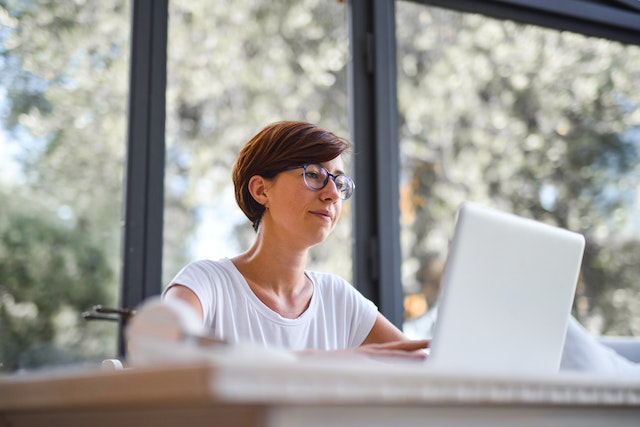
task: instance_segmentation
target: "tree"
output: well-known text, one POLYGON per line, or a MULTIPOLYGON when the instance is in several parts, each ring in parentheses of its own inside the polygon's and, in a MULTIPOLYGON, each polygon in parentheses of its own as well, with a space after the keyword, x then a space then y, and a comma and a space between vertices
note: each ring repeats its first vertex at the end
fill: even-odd
POLYGON ((418 268, 413 284, 418 287, 425 279, 432 262, 441 262, 452 226, 455 211, 462 200, 471 199, 584 234, 588 242, 576 304, 576 314, 583 322, 596 317, 603 320, 598 332, 617 333, 640 332, 632 326, 640 312, 633 312, 630 305, 612 300, 618 289, 637 295, 640 289, 632 275, 638 272, 640 242, 637 231, 630 232, 637 210, 635 195, 638 179, 640 141, 633 130, 640 127, 639 111, 640 99, 634 85, 640 75, 640 49, 563 32, 428 8, 407 8, 401 16, 405 37, 399 39, 401 75, 400 86, 404 156, 408 172, 404 178, 411 198, 406 205, 414 219, 407 228, 412 254, 424 268, 418 268))
POLYGON ((83 358, 105 356, 103 348, 113 348, 115 345, 106 345, 105 340, 112 338, 104 325, 85 326, 76 309, 109 299, 108 290, 104 285, 114 279, 106 254, 83 230, 72 223, 54 219, 56 215, 40 202, 19 196, 1 193, 0 198, 4 213, 0 217, 0 325, 0 369, 9 370, 37 367, 44 363, 51 363, 53 357, 57 363, 77 362, 83 358))
POLYGON ((114 305, 117 298, 117 273, 120 261, 119 253, 128 71, 128 31, 128 10, 125 2, 80 2, 27 1, 0 3, 0 63, 1 73, 3 133, 19 150, 20 171, 2 183, 3 202, 0 220, 3 224, 0 244, 5 250, 0 262, 4 274, 0 288, 2 300, 3 368, 31 367, 95 356, 113 356, 116 341, 114 325, 85 324, 80 314, 95 304, 114 305), (36 317, 18 315, 26 307, 36 317))

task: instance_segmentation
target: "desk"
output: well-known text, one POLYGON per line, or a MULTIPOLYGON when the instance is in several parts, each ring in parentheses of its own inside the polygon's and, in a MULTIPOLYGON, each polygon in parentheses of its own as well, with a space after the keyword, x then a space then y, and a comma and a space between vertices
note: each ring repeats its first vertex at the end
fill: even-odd
POLYGON ((0 426, 95 427, 134 426, 254 426, 259 427, 328 426, 581 426, 640 426, 640 382, 582 375, 561 375, 545 378, 506 378, 442 374, 408 364, 400 365, 356 359, 347 360, 324 357, 293 361, 252 358, 230 360, 193 360, 107 372, 98 370, 78 370, 31 373, 0 377, 0 426))

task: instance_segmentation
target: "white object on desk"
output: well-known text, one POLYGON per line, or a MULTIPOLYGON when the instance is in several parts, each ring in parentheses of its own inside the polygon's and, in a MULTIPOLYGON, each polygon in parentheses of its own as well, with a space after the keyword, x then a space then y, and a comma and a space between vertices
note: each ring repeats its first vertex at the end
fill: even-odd
POLYGON ((208 334, 197 315, 189 305, 179 300, 163 300, 158 296, 144 302, 129 323, 126 331, 127 347, 127 362, 131 367, 151 366, 155 364, 162 364, 202 362, 217 362, 228 359, 242 360, 250 358, 252 362, 275 359, 289 362, 297 359, 293 352, 269 349, 250 343, 238 343, 231 345, 208 334))

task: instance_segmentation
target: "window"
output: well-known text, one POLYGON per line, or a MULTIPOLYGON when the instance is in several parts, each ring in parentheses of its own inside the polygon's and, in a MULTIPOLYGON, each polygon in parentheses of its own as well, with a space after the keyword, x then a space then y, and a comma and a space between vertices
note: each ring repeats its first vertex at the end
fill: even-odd
POLYGON ((463 200, 472 200, 584 234, 587 244, 573 314, 594 333, 620 335, 640 335, 640 288, 636 277, 640 277, 640 228, 638 191, 640 180, 640 95, 635 87, 640 76, 640 47, 587 36, 403 2, 397 2, 398 90, 400 120, 402 277, 406 299, 406 332, 418 336, 429 335, 445 260, 456 209, 463 200))
MULTIPOLYGON (((147 209, 136 224, 159 224, 164 211, 163 284, 191 259, 232 256, 250 245, 253 233, 232 199, 229 172, 240 146, 265 124, 278 119, 310 120, 341 135, 357 134, 354 174, 358 187, 331 239, 313 251, 310 268, 336 272, 361 288, 397 323, 401 297, 396 294, 400 257, 396 231, 398 212, 388 202, 400 188, 402 280, 410 317, 433 306, 455 209, 462 199, 472 199, 585 233, 588 243, 575 313, 593 332, 638 334, 638 201, 639 92, 631 85, 639 80, 637 7, 630 2, 581 1, 581 11, 576 13, 573 1, 540 4, 530 1, 430 2, 448 7, 482 11, 501 18, 524 19, 591 35, 545 29, 404 2, 247 1, 219 3, 170 1, 166 109, 166 175, 160 183, 155 169, 126 191, 129 197, 157 199, 164 184, 165 209, 147 209), (396 72, 391 50, 396 46, 399 108, 400 173, 385 173, 395 169, 396 72), (355 201, 362 211, 352 233, 350 212, 355 201), (352 274, 351 240, 356 244, 356 267, 352 274), (397 16, 397 40, 393 41, 393 10, 397 16), (608 37, 632 44, 626 45, 592 37, 608 37)), ((131 274, 133 251, 121 251, 127 96, 146 101, 145 90, 135 90, 151 80, 162 87, 151 60, 136 69, 133 87, 128 89, 130 37, 142 58, 147 35, 154 44, 146 57, 158 60, 166 45, 152 30, 164 34, 165 2, 132 2, 143 8, 144 37, 131 33, 131 1, 5 2, 0 6, 0 155, 4 161, 0 176, 0 370, 7 371, 113 357, 117 343, 116 323, 84 322, 79 314, 96 303, 133 305, 158 289, 159 266, 154 256, 146 256, 161 245, 152 239, 158 232, 136 233, 135 259, 145 265, 131 274), (125 292, 118 296, 121 276, 125 292)), ((146 148, 130 158, 145 163, 162 138, 150 137, 146 148)), ((165 121, 154 109, 151 129, 158 130, 165 121)), ((125 232, 133 228, 129 210, 125 213, 125 232)), ((133 120, 128 129, 146 126, 133 120)))
POLYGON ((124 165, 129 59, 130 5, 125 1, 89 1, 76 3, 52 2, 5 2, 0 8, 0 155, 3 160, 0 183, 0 371, 6 371, 99 360, 116 355, 117 323, 86 322, 80 314, 95 304, 116 305, 119 287, 122 193, 124 165))

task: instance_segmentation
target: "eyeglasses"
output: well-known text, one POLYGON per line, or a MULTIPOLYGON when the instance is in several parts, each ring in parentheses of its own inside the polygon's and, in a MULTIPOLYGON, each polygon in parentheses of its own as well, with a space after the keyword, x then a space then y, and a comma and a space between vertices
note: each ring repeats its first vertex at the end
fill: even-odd
POLYGON ((302 168, 305 170, 303 175, 304 181, 308 188, 315 190, 321 190, 326 186, 330 177, 333 181, 338 191, 340 199, 345 200, 349 199, 352 195, 355 188, 355 185, 353 181, 349 176, 342 174, 335 175, 330 173, 325 167, 319 164, 308 164, 300 166, 292 167, 285 169, 287 171, 302 168))

